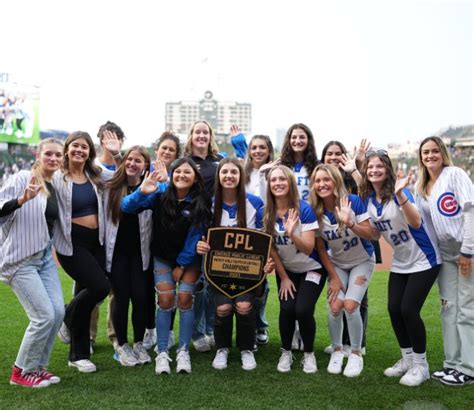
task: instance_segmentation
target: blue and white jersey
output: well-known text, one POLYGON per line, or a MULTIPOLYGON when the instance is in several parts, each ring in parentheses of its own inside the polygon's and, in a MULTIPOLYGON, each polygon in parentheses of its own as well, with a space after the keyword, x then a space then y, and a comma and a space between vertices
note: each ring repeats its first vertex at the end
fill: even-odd
POLYGON ((293 169, 298 191, 301 199, 307 202, 309 201, 310 183, 310 176, 303 162, 295 163, 293 169))
MULTIPOLYGON (((321 219, 321 226, 318 235, 326 242, 328 249, 328 253, 334 265, 342 269, 350 269, 372 258, 374 251, 373 244, 369 241, 361 238, 354 233, 351 229, 347 228, 340 235, 338 232, 338 223, 336 220, 335 214, 325 209, 321 219)), ((366 206, 357 195, 350 194, 348 197, 351 204, 351 220, 355 221, 359 223, 370 219, 366 206)))
MULTIPOLYGON (((321 265, 318 261, 317 254, 315 249, 309 256, 298 250, 291 239, 285 234, 285 230, 282 218, 276 218, 275 229, 277 235, 273 237, 274 243, 278 250, 282 262, 286 270, 295 273, 305 273, 312 270, 322 269, 321 265)), ((318 229, 318 224, 316 216, 310 205, 302 200, 300 200, 300 223, 296 229, 296 235, 300 235, 304 232, 318 229)))
MULTIPOLYGON (((247 193, 246 196, 246 218, 247 228, 252 229, 261 229, 263 225, 263 217, 264 205, 262 200, 258 197, 254 195, 247 193)), ((222 213, 220 226, 225 227, 234 227, 238 226, 237 215, 238 208, 236 203, 231 206, 224 203, 222 205, 222 213)))
MULTIPOLYGON (((431 241, 423 223, 418 230, 408 225, 402 212, 399 207, 396 197, 383 205, 377 202, 374 192, 367 200, 367 209, 373 224, 380 232, 385 239, 394 250, 391 271, 397 273, 412 273, 426 270, 438 265, 442 262, 436 245, 431 241)), ((414 204, 414 199, 409 190, 404 188, 404 193, 410 202, 414 204)))

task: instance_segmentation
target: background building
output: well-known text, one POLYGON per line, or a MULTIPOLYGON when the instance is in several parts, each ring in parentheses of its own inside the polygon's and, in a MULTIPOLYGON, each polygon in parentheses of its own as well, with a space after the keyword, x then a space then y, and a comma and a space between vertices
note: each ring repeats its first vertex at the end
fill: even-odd
POLYGON ((198 120, 205 120, 209 122, 214 130, 218 139, 224 140, 229 133, 231 124, 238 125, 244 134, 249 135, 251 131, 252 116, 250 103, 226 102, 219 101, 215 99, 211 91, 204 92, 204 98, 198 101, 188 101, 170 102, 166 103, 165 121, 166 125, 166 129, 171 130, 179 134, 186 134, 193 123, 198 120))

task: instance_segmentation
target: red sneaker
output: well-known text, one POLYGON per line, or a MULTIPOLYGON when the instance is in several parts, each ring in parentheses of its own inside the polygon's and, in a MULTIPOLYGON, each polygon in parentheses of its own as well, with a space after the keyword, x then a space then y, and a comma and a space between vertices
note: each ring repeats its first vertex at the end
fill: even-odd
POLYGON ((34 388, 39 388, 48 387, 51 383, 51 382, 42 378, 38 376, 36 372, 29 372, 22 375, 22 370, 16 366, 13 366, 10 382, 11 385, 20 385, 25 387, 34 388))
POLYGON ((40 370, 36 373, 38 377, 39 377, 50 382, 52 384, 56 384, 60 382, 61 381, 60 377, 57 376, 52 373, 48 372, 45 368, 40 368, 40 370))

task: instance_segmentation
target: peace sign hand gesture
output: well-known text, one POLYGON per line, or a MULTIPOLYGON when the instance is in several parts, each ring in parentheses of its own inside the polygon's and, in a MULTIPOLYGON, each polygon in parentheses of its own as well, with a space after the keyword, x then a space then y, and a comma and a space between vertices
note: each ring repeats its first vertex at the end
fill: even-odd
POLYGON ((36 197, 41 190, 42 186, 38 183, 37 179, 34 175, 29 182, 23 193, 23 194, 17 201, 19 206, 21 206, 28 201, 36 197))

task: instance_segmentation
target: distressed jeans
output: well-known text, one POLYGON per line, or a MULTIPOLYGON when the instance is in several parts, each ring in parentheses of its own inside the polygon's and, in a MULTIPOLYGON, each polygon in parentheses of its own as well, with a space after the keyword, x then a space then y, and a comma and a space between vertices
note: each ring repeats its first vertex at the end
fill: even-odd
POLYGON ((444 346, 444 352, 445 356, 444 367, 454 368, 459 371, 474 378, 474 273, 471 269, 470 275, 466 277, 460 274, 457 263, 460 253, 460 244, 456 243, 442 244, 440 248, 443 264, 438 279, 439 291, 442 305, 441 310, 442 327, 444 346))
POLYGON ((15 362, 16 366, 22 369, 24 373, 30 372, 42 367, 47 367, 55 338, 63 320, 64 314, 64 303, 62 290, 56 266, 51 253, 51 243, 46 249, 28 258, 25 264, 16 272, 11 280, 10 285, 29 318, 30 322, 26 330, 15 362))

